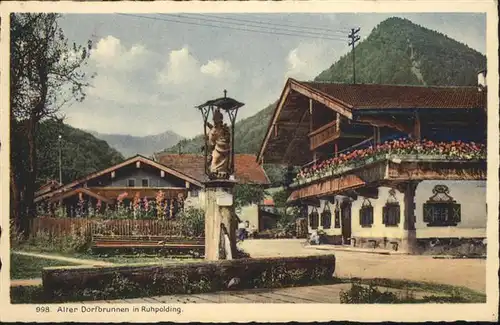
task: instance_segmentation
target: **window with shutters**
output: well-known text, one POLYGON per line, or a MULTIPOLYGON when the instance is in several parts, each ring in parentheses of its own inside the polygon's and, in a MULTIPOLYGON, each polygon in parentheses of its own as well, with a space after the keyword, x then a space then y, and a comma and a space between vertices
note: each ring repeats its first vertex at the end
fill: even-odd
POLYGON ((423 220, 429 227, 448 226, 456 226, 461 220, 461 205, 457 203, 449 194, 449 188, 445 185, 436 185, 433 190, 433 195, 427 202, 423 204, 423 220))
POLYGON ((328 203, 325 203, 325 206, 322 213, 321 214, 321 224, 324 230, 325 229, 330 229, 331 227, 331 219, 332 215, 328 203))
POLYGON ((309 225, 311 229, 318 229, 319 221, 319 215, 315 206, 309 215, 309 225))
POLYGON ((396 197, 395 196, 396 193, 394 189, 389 190, 389 196, 385 205, 383 208, 383 224, 386 226, 397 226, 400 222, 400 216, 401 212, 399 202, 398 202, 396 197))
POLYGON ((369 199, 365 198, 362 204, 362 206, 359 212, 360 218, 360 225, 363 227, 370 227, 373 223, 373 208, 369 199))
POLYGON ((334 228, 341 228, 340 217, 340 210, 339 203, 337 200, 336 203, 334 213, 334 228))

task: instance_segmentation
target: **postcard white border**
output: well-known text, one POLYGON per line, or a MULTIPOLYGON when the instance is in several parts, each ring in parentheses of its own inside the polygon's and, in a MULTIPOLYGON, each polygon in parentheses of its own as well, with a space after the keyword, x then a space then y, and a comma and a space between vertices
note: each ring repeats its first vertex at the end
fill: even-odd
MULTIPOLYGON (((499 171, 498 60, 498 16, 496 4, 494 0, 470 1, 457 0, 441 1, 422 0, 414 1, 378 0, 326 1, 312 0, 295 2, 291 1, 273 2, 252 1, 244 2, 208 2, 204 1, 178 2, 161 1, 153 2, 108 2, 104 3, 60 2, 4 2, 0 3, 1 17, 1 44, 0 133, 0 182, 1 222, 3 233, 0 239, 0 256, 4 265, 0 274, 0 321, 39 321, 138 322, 172 321, 235 322, 322 321, 339 320, 362 321, 445 321, 464 320, 487 321, 498 320, 498 251, 499 171), (36 314, 34 305, 11 305, 9 294, 9 215, 9 76, 8 46, 9 36, 8 13, 19 11, 29 12, 96 13, 207 12, 325 12, 384 12, 388 13, 429 12, 471 12, 487 14, 488 124, 488 163, 487 196, 488 214, 487 233, 488 243, 487 276, 486 280, 487 294, 487 304, 444 304, 394 305, 268 304, 189 304, 179 305, 183 310, 183 314, 108 314, 104 313, 74 314, 36 314)), ((65 306, 81 306, 81 304, 65 304, 65 306)), ((113 304, 105 307, 121 305, 113 304)))

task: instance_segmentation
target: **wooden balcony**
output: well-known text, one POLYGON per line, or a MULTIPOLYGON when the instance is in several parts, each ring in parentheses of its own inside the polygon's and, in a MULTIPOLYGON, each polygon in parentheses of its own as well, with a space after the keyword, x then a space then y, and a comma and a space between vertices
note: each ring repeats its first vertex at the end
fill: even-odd
POLYGON ((394 155, 381 156, 377 158, 370 158, 366 161, 346 165, 334 170, 326 171, 322 174, 305 179, 298 180, 291 185, 293 191, 288 199, 289 202, 300 200, 330 196, 369 186, 379 186, 383 184, 396 184, 401 182, 431 180, 486 180, 486 159, 472 160, 452 160, 445 156, 415 155, 394 155))
POLYGON ((336 120, 333 121, 315 130, 308 134, 310 141, 310 151, 314 150, 319 147, 338 138, 340 134, 340 130, 336 120))

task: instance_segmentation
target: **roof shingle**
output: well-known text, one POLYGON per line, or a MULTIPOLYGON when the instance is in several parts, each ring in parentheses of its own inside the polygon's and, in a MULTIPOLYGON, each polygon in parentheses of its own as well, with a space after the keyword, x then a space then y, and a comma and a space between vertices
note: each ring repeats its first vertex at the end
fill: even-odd
POLYGON ((457 86, 439 87, 392 85, 370 84, 347 84, 331 83, 303 82, 295 81, 298 83, 320 91, 335 99, 339 100, 351 106, 351 109, 389 109, 424 108, 444 109, 448 108, 467 109, 476 109, 485 107, 486 103, 486 91, 478 91, 478 87, 455 87, 457 86))
MULTIPOLYGON (((208 180, 204 172, 204 156, 196 154, 181 154, 159 153, 156 156, 157 161, 161 164, 178 171, 195 179, 201 182, 208 180)), ((271 184, 262 166, 257 163, 255 155, 247 154, 235 154, 235 177, 237 181, 244 183, 251 183, 265 185, 271 184)))

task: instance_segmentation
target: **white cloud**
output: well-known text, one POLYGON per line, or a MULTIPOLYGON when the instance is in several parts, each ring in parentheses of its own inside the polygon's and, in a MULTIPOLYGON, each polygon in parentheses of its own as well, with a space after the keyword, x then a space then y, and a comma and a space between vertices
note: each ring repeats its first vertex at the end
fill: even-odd
POLYGON ((200 70, 203 74, 217 78, 232 77, 237 77, 239 74, 239 72, 232 69, 231 63, 223 60, 217 59, 215 60, 211 60, 206 63, 200 67, 200 70))
POLYGON ((121 42, 121 40, 109 34, 108 36, 99 40, 91 53, 91 60, 95 63, 97 67, 121 70, 130 70, 137 69, 143 66, 148 60, 149 52, 142 44, 133 44, 130 48, 126 48, 121 42))
POLYGON ((158 73, 158 80, 160 84, 169 84, 180 85, 192 81, 196 81, 199 69, 199 62, 191 55, 187 46, 185 46, 178 50, 174 50, 169 53, 167 62, 162 70, 158 73))
POLYGON ((230 80, 239 77, 239 71, 235 70, 228 61, 218 59, 208 60, 205 64, 201 64, 190 52, 188 46, 185 46, 178 50, 174 50, 169 53, 167 61, 163 69, 158 74, 158 81, 160 84, 177 85, 182 85, 188 83, 198 86, 212 84, 214 80, 230 80))
POLYGON ((334 60, 331 49, 326 43, 316 42, 309 42, 305 43, 301 43, 289 52, 285 60, 286 66, 285 78, 295 78, 301 80, 309 80, 317 76, 320 72, 329 67, 334 60))

